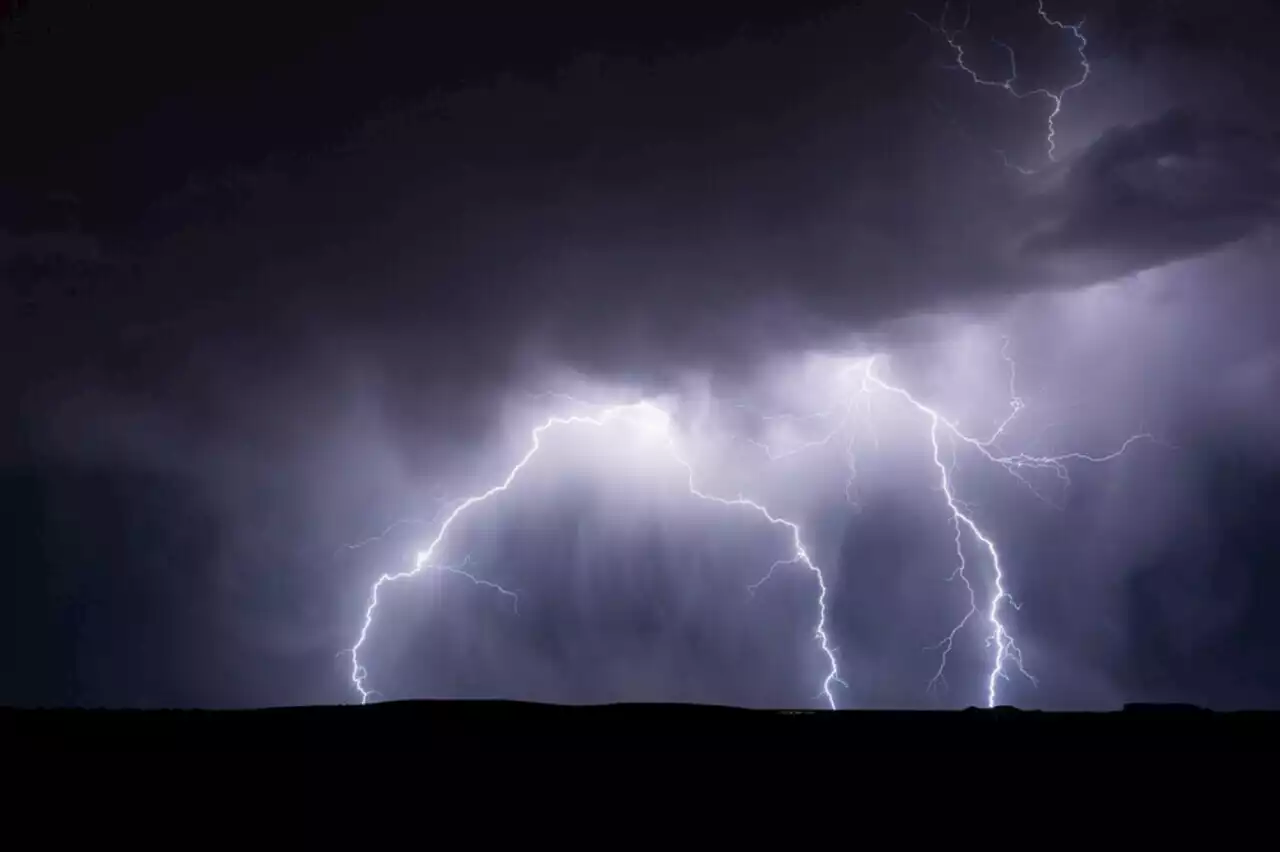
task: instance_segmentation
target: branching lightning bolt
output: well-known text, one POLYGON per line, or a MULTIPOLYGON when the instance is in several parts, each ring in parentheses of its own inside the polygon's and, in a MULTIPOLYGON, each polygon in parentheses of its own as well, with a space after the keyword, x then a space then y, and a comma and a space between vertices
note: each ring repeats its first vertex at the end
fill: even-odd
MULTIPOLYGON (((929 684, 930 690, 945 682, 945 669, 959 634, 976 616, 983 615, 990 629, 985 642, 994 654, 984 685, 988 707, 998 704, 998 686, 1014 669, 1035 684, 1020 650, 1003 618, 1006 608, 1020 608, 1009 589, 1004 563, 996 541, 980 525, 971 506, 957 495, 955 471, 958 450, 966 448, 1001 468, 1041 499, 1045 499, 1024 474, 1028 470, 1051 471, 1064 486, 1070 486, 1069 463, 1078 462, 1102 463, 1118 458, 1137 441, 1157 439, 1145 432, 1129 436, 1116 451, 1097 456, 1078 452, 1049 455, 1005 452, 999 445, 1026 405, 1016 390, 1016 369, 1007 338, 1000 354, 1009 367, 1009 412, 986 438, 975 437, 960 428, 959 424, 897 384, 892 384, 875 369, 881 355, 855 360, 842 373, 842 379, 861 372, 861 380, 836 408, 812 414, 760 414, 761 420, 808 422, 837 421, 816 439, 803 441, 781 452, 756 439, 743 439, 762 450, 769 461, 777 461, 845 439, 843 451, 850 475, 844 493, 855 510, 858 506, 852 496, 857 471, 854 447, 855 425, 871 428, 873 422, 857 413, 859 399, 869 406, 874 392, 894 397, 925 418, 929 425, 930 455, 954 537, 956 563, 948 579, 960 578, 966 589, 970 607, 947 635, 930 649, 942 651, 938 667, 929 684), (965 535, 982 551, 991 573, 990 595, 982 607, 968 573, 965 535), (943 458, 943 437, 950 447, 950 459, 943 458)), ((798 523, 773 514, 764 504, 744 497, 720 497, 699 488, 694 466, 679 452, 668 413, 650 401, 606 407, 595 415, 552 416, 531 430, 529 448, 499 484, 459 502, 447 513, 426 549, 418 553, 412 568, 399 573, 381 575, 372 586, 359 637, 352 649, 351 681, 365 704, 375 692, 366 686, 367 674, 359 656, 371 628, 383 585, 415 576, 429 568, 460 575, 511 598, 518 613, 518 594, 465 570, 470 557, 457 566, 437 565, 437 557, 450 530, 471 508, 509 490, 542 448, 544 437, 550 430, 578 426, 605 428, 617 422, 637 423, 662 438, 670 458, 685 471, 688 494, 698 499, 723 506, 748 509, 770 525, 785 528, 791 547, 790 557, 775 561, 761 578, 747 587, 752 594, 782 567, 800 566, 814 574, 818 587, 815 638, 829 666, 818 695, 833 709, 837 706, 833 685, 848 686, 840 675, 837 654, 827 630, 827 582, 820 567, 812 560, 798 523)), ((569 397, 575 405, 601 408, 569 397)))
POLYGON ((1020 608, 1006 586, 1007 579, 999 551, 993 539, 979 526, 970 509, 955 494, 953 470, 942 459, 938 435, 945 433, 950 438, 974 449, 986 460, 999 465, 1025 485, 1032 487, 1020 472, 1025 468, 1051 470, 1066 484, 1071 484, 1067 464, 1071 461, 1106 462, 1118 457, 1137 441, 1155 439, 1147 432, 1128 437, 1117 450, 1100 457, 1076 452, 1052 456, 1035 456, 1023 453, 1002 454, 994 448, 1009 426, 1025 406, 1014 387, 1013 360, 1007 355, 1008 341, 1001 353, 1010 366, 1011 412, 987 439, 974 438, 962 431, 958 425, 902 388, 888 383, 874 372, 875 357, 865 362, 862 385, 864 392, 876 388, 899 397, 929 420, 932 461, 938 470, 939 485, 955 530, 957 566, 952 576, 960 576, 968 590, 971 606, 961 620, 936 648, 942 649, 942 660, 930 686, 941 680, 957 634, 978 611, 975 592, 965 573, 966 565, 962 538, 965 529, 977 541, 989 559, 992 575, 992 591, 986 607, 986 617, 991 631, 986 642, 995 651, 986 686, 988 707, 996 707, 998 680, 1008 678, 1009 667, 1014 667, 1032 682, 1037 681, 1026 669, 1021 651, 1001 618, 1004 605, 1020 608))
POLYGON ((995 707, 997 700, 997 679, 1007 677, 1006 665, 1013 663, 1023 675, 1035 682, 1024 666, 1021 652, 1000 617, 1002 602, 1018 607, 1005 587, 1005 577, 997 547, 956 497, 952 482, 952 471, 942 460, 938 435, 944 427, 953 436, 968 444, 979 447, 986 454, 985 445, 966 436, 934 409, 921 403, 905 390, 886 383, 873 373, 874 359, 867 363, 863 378, 863 390, 870 390, 871 385, 901 397, 929 419, 932 459, 938 470, 940 490, 943 494, 956 532, 955 541, 958 564, 953 576, 960 576, 968 590, 971 606, 962 619, 939 645, 942 650, 942 660, 930 686, 942 679, 948 657, 957 634, 977 612, 976 595, 965 573, 966 566, 961 533, 966 528, 985 550, 990 560, 993 577, 993 590, 986 615, 992 631, 987 642, 995 648, 994 660, 988 677, 987 690, 988 707, 995 707))
MULTIPOLYGON (((974 453, 1005 471, 1040 499, 1049 502, 1026 472, 1049 471, 1065 486, 1071 485, 1070 465, 1075 462, 1102 463, 1118 458, 1136 442, 1155 439, 1147 432, 1131 435, 1115 451, 1098 456, 1076 452, 1048 456, 1004 450, 1009 428, 1026 407, 1016 388, 1016 368, 1006 343, 1000 354, 1009 366, 1009 413, 986 438, 974 437, 938 410, 877 372, 880 355, 857 360, 844 374, 861 373, 861 380, 839 406, 812 414, 760 414, 762 421, 790 420, 824 424, 817 438, 795 442, 781 451, 756 438, 741 439, 763 451, 771 463, 840 441, 848 475, 844 491, 847 502, 856 510, 857 454, 855 444, 859 423, 874 434, 869 416, 859 416, 856 404, 878 394, 898 400, 928 423, 930 453, 948 523, 954 533, 955 565, 948 578, 962 580, 970 604, 963 616, 932 649, 941 653, 929 689, 945 684, 945 670, 960 633, 977 618, 986 621, 986 645, 993 655, 983 683, 988 708, 999 704, 999 684, 1015 671, 1035 683, 1006 621, 1009 609, 1018 610, 1003 557, 993 536, 983 528, 973 507, 958 495, 956 468, 960 451, 974 453), (984 601, 969 574, 974 548, 991 575, 984 601)), ((680 453, 667 411, 649 401, 601 407, 561 394, 537 394, 565 400, 598 413, 552 416, 531 429, 529 447, 497 485, 453 504, 436 529, 436 534, 405 571, 381 574, 372 585, 357 641, 351 649, 350 679, 364 704, 376 693, 367 686, 368 674, 359 658, 372 626, 383 587, 431 569, 462 576, 511 598, 516 613, 520 604, 517 593, 469 572, 469 556, 456 566, 438 562, 450 530, 474 507, 510 491, 543 447, 543 438, 552 430, 576 427, 604 429, 624 421, 650 428, 662 439, 671 460, 685 470, 688 495, 703 501, 749 511, 772 527, 785 529, 791 556, 774 561, 763 576, 747 588, 752 594, 781 568, 800 566, 815 575, 818 616, 813 635, 828 664, 818 695, 835 710, 834 685, 848 686, 841 676, 836 650, 827 629, 828 584, 822 570, 812 559, 798 523, 776 515, 762 503, 740 496, 720 497, 699 489, 695 467, 680 453)), ((1008 54, 1009 72, 1004 78, 986 78, 968 62, 962 36, 969 26, 969 9, 959 28, 948 28, 949 3, 935 24, 910 11, 911 15, 946 41, 954 56, 954 68, 965 72, 976 85, 1003 90, 1017 99, 1044 98, 1052 105, 1045 123, 1044 144, 1048 161, 1057 163, 1057 126, 1067 94, 1087 83, 1091 73, 1083 20, 1072 25, 1051 17, 1043 0, 1036 0, 1039 19, 1074 38, 1081 73, 1060 89, 1021 87, 1016 52, 1007 42, 992 40, 1008 54)), ((359 547, 384 536, 400 523, 420 523, 411 519, 395 523, 378 536, 350 547, 359 547)), ((1012 163, 1002 150, 1005 164, 1026 175, 1034 171, 1012 163)))
POLYGON ((817 600, 819 613, 814 636, 829 664, 829 669, 822 682, 820 694, 833 710, 836 706, 833 684, 846 685, 840 676, 836 654, 826 629, 827 586, 822 571, 809 555, 798 524, 773 514, 763 505, 744 497, 724 498, 702 491, 697 487, 694 467, 678 452, 667 412, 647 401, 611 407, 596 416, 552 416, 530 432, 530 448, 511 469, 501 483, 462 501, 445 517, 435 536, 424 550, 418 553, 412 568, 395 574, 384 573, 373 583, 359 636, 350 653, 352 658, 351 680, 361 697, 361 703, 367 703, 374 691, 366 687, 367 671, 360 662, 359 653, 367 639, 378 603, 380 589, 389 583, 414 577, 430 567, 464 575, 476 583, 489 586, 518 602, 517 594, 500 586, 480 579, 459 567, 441 567, 433 565, 450 529, 469 509, 509 490, 541 449, 544 436, 552 429, 578 425, 604 428, 614 422, 628 419, 659 431, 673 460, 686 471, 688 492, 696 498, 728 507, 745 507, 772 525, 786 529, 793 549, 792 557, 774 563, 768 574, 781 565, 801 565, 815 575, 819 589, 817 600))
POLYGON ((455 566, 443 565, 437 566, 436 570, 461 576, 466 578, 476 585, 492 589, 511 599, 514 612, 519 613, 519 597, 516 592, 509 590, 498 584, 478 577, 465 569, 470 563, 470 554, 463 561, 461 565, 455 566))
MULTIPOLYGON (((1046 9, 1044 0, 1037 0, 1037 14, 1047 24, 1072 35, 1077 45, 1076 51, 1079 58, 1080 76, 1057 91, 1042 87, 1019 91, 1016 53, 1011 46, 1001 40, 993 39, 1009 56, 1009 75, 1002 79, 986 78, 966 63, 964 47, 959 38, 969 25, 970 9, 966 7, 965 19, 958 29, 948 29, 947 22, 950 4, 945 4, 937 24, 928 22, 916 12, 908 12, 927 27, 943 37, 954 54, 955 62, 953 67, 968 74, 975 84, 1003 90, 1019 100, 1035 97, 1045 97, 1053 105, 1046 122, 1045 143, 1049 162, 1056 162, 1056 130, 1055 121, 1061 112, 1065 96, 1071 91, 1083 85, 1088 79, 1092 70, 1086 51, 1089 42, 1083 33, 1084 19, 1075 24, 1067 24, 1050 16, 1046 9)), ((1033 170, 1013 164, 1004 151, 999 150, 1006 165, 1024 174, 1033 174, 1033 170)))
MULTIPOLYGON (((1001 467, 1040 499, 1046 499, 1023 474, 1027 470, 1051 470, 1064 486, 1070 486, 1069 462, 1103 463, 1118 458, 1136 442, 1157 440, 1147 431, 1129 436, 1116 451, 1098 456, 1077 452, 1041 456, 1024 453, 1006 453, 998 448, 1001 440, 1026 405, 1016 389, 1016 364, 1008 352, 1010 341, 1006 338, 1000 354, 1009 367, 1010 411, 987 438, 976 438, 963 431, 959 425, 899 386, 891 384, 874 371, 880 355, 860 360, 844 371, 845 377, 857 371, 863 375, 857 393, 863 396, 877 390, 899 398, 928 420, 932 463, 938 471, 938 489, 942 493, 954 534, 956 565, 948 579, 959 578, 965 586, 970 607, 948 635, 929 649, 942 651, 938 667, 928 686, 930 690, 945 683, 944 671, 958 635, 983 609, 990 629, 986 642, 993 650, 993 659, 984 687, 989 708, 997 705, 999 680, 1009 680, 1010 669, 1015 669, 1033 683, 1037 682, 1025 666, 1022 653, 1001 617, 1005 607, 1020 608, 1008 589, 1004 565, 994 539, 980 527, 971 508, 956 494, 954 469, 957 447, 964 446, 976 451, 984 459, 1001 467), (992 573, 991 594, 984 608, 979 606, 976 591, 967 574, 964 539, 966 531, 985 554, 992 573), (940 438, 945 435, 952 448, 950 464, 944 460, 940 438)), ((854 396, 840 409, 844 414, 834 428, 785 452, 774 451, 764 442, 749 441, 762 448, 772 462, 809 449, 826 446, 847 433, 850 437, 844 449, 851 476, 844 492, 848 498, 856 472, 852 450, 854 396)), ((817 415, 788 415, 797 420, 829 417, 832 412, 822 412, 817 415)), ((771 577, 773 569, 753 589, 771 577)), ((772 420, 785 415, 771 415, 772 420)))

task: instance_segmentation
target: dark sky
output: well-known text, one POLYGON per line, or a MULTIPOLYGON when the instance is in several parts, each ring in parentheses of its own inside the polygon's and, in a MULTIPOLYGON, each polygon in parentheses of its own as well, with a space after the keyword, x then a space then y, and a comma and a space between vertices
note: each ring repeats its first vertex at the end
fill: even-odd
MULTIPOLYGON (((0 339, 4 340, 0 466, 6 556, 0 569, 0 703, 236 707, 354 700, 349 658, 372 582, 431 540, 447 503, 496 484, 525 451, 539 391, 679 396, 682 427, 708 393, 766 410, 840 403, 811 395, 800 367, 812 353, 885 351, 898 381, 979 432, 1008 411, 1007 335, 1027 409, 1022 452, 1104 454, 1134 431, 1158 435, 1119 460, 1034 480, 1053 498, 1043 502, 1001 470, 958 455, 954 478, 1001 550, 1020 610, 1009 614, 1036 686, 1016 679, 1001 688, 1009 703, 1074 709, 1153 699, 1238 707, 1280 705, 1280 547, 1269 537, 1280 501, 1280 370, 1275 219, 1280 210, 1280 130, 1272 113, 1280 16, 1267 2, 1049 2, 1056 21, 1084 21, 1090 77, 1063 97, 1051 161, 1044 140, 1051 102, 974 84, 938 30, 942 4, 860 3, 564 5, 374 3, 350 4, 81 3, 0 1, 0 339)), ((518 487, 461 522, 447 559, 520 593, 520 603, 446 572, 389 585, 363 660, 382 697, 495 696, 555 701, 688 700, 813 707, 823 661, 812 642, 813 578, 794 570, 747 594, 787 543, 755 518, 696 503, 667 461, 632 465, 619 437, 561 436, 518 487)), ((722 494, 745 492, 800 520, 829 583, 829 626, 845 677, 840 706, 963 706, 983 702, 990 651, 976 622, 957 636, 944 689, 927 692, 939 642, 964 613, 924 421, 888 401, 858 445, 859 511, 846 502, 843 444, 798 461, 690 458, 722 494)), ((1036 0, 974 2, 962 41, 968 66, 1002 80, 1013 49, 1023 89, 1063 90, 1081 74, 1075 40, 1038 17, 1036 0)), ((787 435, 748 415, 733 422, 771 440, 787 435)), ((972 541, 965 548, 976 579, 989 569, 972 541)), ((958 30, 967 10, 956 3, 945 22, 958 30)))

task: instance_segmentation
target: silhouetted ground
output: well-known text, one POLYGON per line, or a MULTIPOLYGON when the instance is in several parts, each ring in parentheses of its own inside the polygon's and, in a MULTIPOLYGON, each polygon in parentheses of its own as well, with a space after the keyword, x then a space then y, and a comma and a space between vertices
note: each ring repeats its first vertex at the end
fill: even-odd
POLYGON ((424 701, 355 706, 288 708, 234 711, 173 710, 155 711, 55 709, 0 709, 0 751, 58 749, 385 749, 586 748, 821 749, 870 750, 973 749, 1134 749, 1167 752, 1210 749, 1267 750, 1280 745, 1280 714, 1259 712, 1218 713, 1181 705, 1132 705, 1113 713, 1052 713, 1005 708, 951 712, 777 712, 676 705, 627 705, 564 707, 513 702, 432 702, 424 701))

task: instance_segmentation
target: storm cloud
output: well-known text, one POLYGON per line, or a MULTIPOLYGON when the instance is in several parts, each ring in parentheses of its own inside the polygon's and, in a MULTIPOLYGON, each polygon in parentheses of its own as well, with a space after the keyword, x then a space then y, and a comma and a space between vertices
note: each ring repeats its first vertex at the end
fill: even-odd
MULTIPOLYGON (((497 381, 531 359, 562 360, 629 375, 701 364, 731 371, 766 338, 782 350, 920 311, 995 304, 1002 297, 1046 287, 1086 286, 1220 247, 1253 231, 1274 214, 1275 153, 1182 111, 1130 126, 1126 121, 1040 174, 1023 177, 955 130, 951 112, 937 109, 939 75, 934 35, 908 16, 883 9, 841 10, 790 27, 768 40, 746 34, 698 52, 675 53, 658 63, 605 53, 571 58, 546 78, 499 76, 469 87, 446 88, 343 129, 329 149, 288 162, 277 155, 256 166, 221 166, 157 192, 130 194, 133 215, 94 235, 92 201, 86 202, 89 235, 107 246, 119 271, 109 286, 68 299, 56 286, 25 296, 12 331, 41 363, 66 363, 68 334, 153 368, 169 360, 164 354, 195 336, 231 350, 275 345, 384 350, 376 360, 446 364, 463 344, 467 350, 467 384, 497 381)), ((260 97, 289 97, 299 80, 273 83, 260 97)), ((1034 134, 995 126, 985 133, 1035 143, 1034 134)), ((129 163, 145 157, 150 138, 135 133, 129 163)))
POLYGON ((1042 220, 1021 243, 1020 256, 1028 261, 1027 279, 1084 285, 1119 278, 1220 249, 1275 223, 1280 213, 1280 137, 1263 129, 1235 126, 1177 109, 1145 123, 1108 129, 1093 145, 1059 168, 1066 171, 1057 188, 1037 198, 1037 214, 1042 220))
MULTIPOLYGON (((235 704, 349 700, 340 649, 350 646, 372 578, 408 557, 450 501, 499 480, 527 447, 529 424, 550 410, 544 390, 598 400, 672 393, 682 420, 768 431, 729 399, 766 411, 827 405, 804 372, 811 361, 885 351, 895 376, 966 424, 987 424, 1008 412, 1009 382, 999 342, 1013 340, 1030 446, 1104 452, 1137 430, 1162 436, 1113 472, 1082 471, 1054 510, 967 460, 962 469, 1009 552, 1031 616, 1017 625, 1047 684, 1018 701, 1097 706, 1134 694, 1138 677, 1107 662, 1130 646, 1125 585, 1151 560, 1175 563, 1189 589, 1208 575, 1167 555, 1169 529, 1204 515, 1199 449, 1271 451, 1277 362, 1268 318, 1277 307, 1270 240, 1280 186, 1274 132, 1243 113, 1214 115, 1172 57, 1140 64, 1098 23, 1094 81, 1071 94, 1058 121, 1062 156, 1027 175, 1006 167, 994 148, 1043 151, 1045 105, 978 90, 952 71, 930 30, 889 2, 814 13, 653 51, 598 44, 532 64, 480 22, 376 15, 291 66, 193 87, 189 102, 157 97, 39 176, 31 169, 7 227, 1 331, 13 350, 2 376, 20 410, 7 446, 51 464, 114 471, 148 495, 180 483, 171 518, 147 502, 158 555, 130 563, 142 595, 119 605, 165 612, 176 655, 164 689, 103 677, 100 700, 235 704), (467 27, 491 35, 492 71, 439 59, 467 27), (76 227, 58 227, 59 182, 75 185, 76 227), (1092 99, 1125 83, 1161 94, 1098 106, 1092 99)), ((804 703, 812 682, 809 578, 787 575, 762 603, 738 592, 778 555, 776 538, 733 517, 703 516, 624 466, 573 470, 571 436, 531 476, 528 493, 477 521, 466 548, 496 581, 523 584, 522 621, 512 623, 506 600, 434 577, 393 604, 380 652, 388 694, 507 692, 567 701, 657 691, 750 703, 804 703), (574 631, 608 630, 642 596, 680 625, 660 648, 630 647, 633 679, 609 666, 610 640, 584 652, 574 631), (724 657, 714 681, 669 669, 691 633, 724 657), (587 566, 615 565, 624 585, 608 589, 587 566), (745 679, 753 653, 776 678, 745 679), (570 603, 593 624, 556 621, 570 603), (701 576, 701 605, 678 577, 701 576)), ((727 487, 758 485, 813 522, 818 550, 837 578, 832 606, 857 704, 917 703, 938 659, 925 653, 957 614, 944 582, 952 533, 939 513, 920 419, 890 411, 881 450, 860 457, 861 516, 847 504, 841 452, 766 469, 738 443, 713 468, 727 487)), ((980 638, 957 661, 955 683, 970 684, 983 663, 980 638)), ((1042 47, 1034 7, 1016 19, 1030 56, 1042 47)), ((1195 623, 1194 595, 1170 594, 1168 609, 1195 623)), ((66 500, 60 518, 88 517, 96 501, 66 500)), ((1229 616, 1207 613, 1202 635, 1220 634, 1229 616)), ((1232 585, 1222 611, 1238 614, 1243 593, 1232 585)), ((15 151, 44 150, 33 132, 15 151)), ((14 58, 15 75, 41 70, 14 58)))

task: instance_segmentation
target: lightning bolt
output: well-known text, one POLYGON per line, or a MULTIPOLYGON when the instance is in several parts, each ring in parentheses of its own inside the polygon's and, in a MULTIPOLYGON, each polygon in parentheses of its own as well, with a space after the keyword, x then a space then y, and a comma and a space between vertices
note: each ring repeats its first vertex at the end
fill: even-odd
MULTIPOLYGON (((1115 451, 1102 455, 1072 452, 1053 455, 1007 452, 999 446, 1026 405, 1016 388, 1017 370, 1006 338, 1000 353, 1009 370, 1009 412, 986 437, 976 437, 901 386, 889 382, 876 369, 882 354, 854 360, 841 373, 842 379, 861 372, 861 380, 836 408, 811 414, 758 414, 761 420, 805 422, 837 421, 816 439, 801 441, 784 450, 775 450, 762 440, 744 439, 775 462, 846 439, 843 451, 849 473, 844 496, 856 510, 852 492, 857 471, 854 441, 858 425, 871 429, 869 406, 874 392, 897 398, 929 423, 929 458, 935 468, 949 523, 954 531, 955 566, 948 578, 962 580, 970 607, 942 640, 929 648, 941 652, 938 668, 927 686, 930 691, 945 683, 946 666, 961 631, 976 617, 985 617, 989 630, 985 642, 994 654, 984 683, 988 707, 997 706, 999 683, 1015 670, 1034 684, 1038 682, 1025 666, 1022 652, 1003 618, 1007 608, 1021 608, 1010 592, 1004 562, 994 538, 981 527, 971 507, 957 495, 955 468, 959 449, 965 448, 1005 471, 1039 498, 1045 499, 1024 472, 1051 471, 1064 487, 1069 487, 1071 462, 1104 463, 1118 458, 1139 440, 1157 440, 1147 431, 1130 436, 1115 451), (977 591, 970 579, 965 536, 983 553, 991 574, 990 596, 980 607, 977 591), (857 414, 859 398, 869 404, 865 415, 857 414), (944 437, 951 448, 949 463, 942 450, 944 437)), ((437 556, 451 528, 473 507, 508 491, 542 448, 544 436, 551 430, 582 426, 604 429, 620 421, 641 425, 662 438, 670 459, 685 471, 687 492, 693 497, 722 506, 749 510, 769 525, 784 529, 790 542, 791 556, 773 562, 765 574, 746 588, 752 595, 781 568, 799 566, 811 572, 816 579, 818 616, 813 635, 829 665, 818 695, 835 710, 834 685, 849 686, 840 675, 837 654, 827 630, 827 582, 820 567, 813 561, 797 523, 774 514, 763 504, 742 496, 722 497, 700 489, 694 467, 679 451, 667 411, 649 401, 605 407, 598 415, 552 416, 531 430, 529 448, 498 485, 458 502, 446 516, 426 549, 418 553, 413 567, 400 573, 381 575, 372 587, 359 636, 351 650, 351 680, 365 704, 375 692, 366 686, 367 672, 359 660, 379 602, 379 594, 384 585, 413 577, 430 568, 460 575, 512 598, 518 613, 518 594, 466 571, 469 558, 459 566, 436 565, 437 556)), ((567 396, 577 407, 592 405, 567 396)))
POLYGON ((512 599, 513 610, 517 615, 519 611, 519 597, 516 592, 509 590, 498 584, 478 577, 466 570, 466 566, 470 564, 470 554, 464 558, 461 565, 455 566, 441 565, 436 567, 436 570, 461 576, 468 579, 475 585, 492 589, 507 597, 512 599))
MULTIPOLYGON (((966 63, 964 46, 960 40, 970 21, 970 7, 966 6, 965 19, 958 29, 946 28, 951 3, 945 3, 938 23, 930 23, 914 11, 908 13, 932 31, 941 35, 953 52, 955 59, 954 68, 967 73, 974 83, 981 86, 1000 89, 1020 100, 1035 97, 1044 97, 1053 105, 1046 121, 1045 143, 1049 162, 1056 162, 1056 120, 1062 111, 1063 101, 1068 93, 1084 84, 1088 79, 1092 69, 1086 52, 1088 41, 1083 32, 1084 20, 1072 25, 1050 17, 1043 0, 1037 0, 1037 12, 1040 19, 1050 26, 1071 34, 1076 43, 1076 52, 1079 58, 1080 75, 1057 91, 1042 87, 1018 90, 1018 70, 1016 53, 1010 45, 997 39, 991 40, 1007 53, 1009 60, 1009 73, 1004 79, 986 78, 966 63)), ((1033 174, 1034 170, 1013 164, 1003 150, 998 150, 1006 165, 1025 175, 1033 174)))
MULTIPOLYGON (((742 496, 727 498, 705 492, 697 486, 694 468, 678 451, 667 412, 649 401, 609 407, 597 416, 553 416, 531 430, 529 448, 498 485, 462 501, 445 517, 435 536, 425 549, 417 554, 413 567, 403 572, 382 574, 372 586, 359 637, 350 651, 352 659, 351 680, 365 704, 375 692, 366 686, 367 672, 360 660, 360 651, 367 639, 379 601, 379 593, 385 585, 416 576, 434 565, 437 554, 451 528, 473 507, 508 491, 542 448, 544 437, 550 430, 578 426, 604 428, 620 420, 628 420, 654 430, 663 437, 670 456, 686 473, 688 492, 696 498, 726 507, 747 509, 771 525, 786 529, 792 548, 792 557, 774 562, 766 578, 779 566, 801 565, 815 575, 819 590, 817 601, 819 613, 814 635, 830 667, 821 684, 820 696, 835 710, 834 684, 847 685, 840 676, 837 658, 826 629, 826 602, 828 589, 821 569, 811 558, 797 523, 775 515, 762 504, 742 496)), ((459 567, 437 568, 462 574, 478 584, 490 586, 517 601, 516 593, 478 578, 459 567)))
MULTIPOLYGON (((998 705, 998 686, 1014 669, 1034 684, 1039 683, 1025 666, 1022 652, 1002 618, 1005 608, 1021 608, 1008 590, 1006 572, 997 544, 979 525, 972 510, 957 495, 954 472, 957 446, 967 446, 987 462, 998 465, 1040 499, 1052 505, 1024 474, 1028 470, 1051 471, 1064 486, 1070 485, 1070 462, 1102 463, 1115 460, 1139 440, 1161 443, 1148 431, 1131 435, 1115 451, 1098 456, 1077 452, 1049 455, 1007 453, 998 446, 1026 405, 1016 388, 1016 363, 1009 353, 1010 341, 1006 336, 1000 354, 1009 368, 1010 411, 987 438, 977 438, 963 431, 958 424, 901 387, 889 383, 874 370, 882 354, 855 361, 841 373, 843 378, 860 371, 863 377, 854 395, 839 410, 843 413, 837 425, 817 438, 779 452, 763 442, 747 441, 761 448, 771 462, 783 459, 803 451, 828 446, 839 437, 849 435, 844 452, 851 475, 844 491, 848 499, 857 472, 853 450, 854 398, 877 391, 899 398, 928 421, 932 464, 937 470, 939 491, 943 496, 949 522, 954 530, 956 564, 948 579, 960 579, 966 590, 970 608, 941 641, 927 649, 941 651, 939 665, 928 685, 930 691, 945 683, 945 669, 958 636, 973 618, 984 612, 990 631, 985 642, 993 651, 993 660, 984 685, 989 708, 998 705), (991 596, 980 608, 976 591, 969 578, 965 546, 966 532, 985 555, 992 574, 991 596), (945 436, 952 448, 950 463, 944 461, 941 438, 945 436)), ((767 420, 789 419, 801 421, 831 417, 831 411, 808 415, 767 415, 767 420)), ((771 577, 775 566, 751 588, 752 592, 771 577)))
POLYGON ((940 431, 945 428, 949 434, 986 452, 985 445, 961 433, 955 425, 932 408, 920 402, 904 389, 886 383, 873 373, 875 358, 867 362, 863 378, 863 389, 868 392, 873 386, 900 397, 929 419, 932 460, 938 471, 939 483, 955 531, 956 569, 952 576, 960 576, 969 594, 970 608, 961 620, 937 647, 942 648, 942 660, 930 686, 941 681, 956 636, 977 612, 976 594, 966 575, 966 563, 962 539, 964 530, 968 530, 987 553, 993 573, 993 589, 987 610, 987 619, 992 629, 987 644, 995 649, 994 660, 988 676, 987 689, 988 707, 995 707, 997 700, 997 679, 1007 677, 1006 666, 1011 663, 1034 684, 1035 679, 1025 668, 1021 652, 1001 618, 1001 605, 1006 602, 1017 609, 1017 605, 1005 587, 1005 576, 998 550, 994 542, 979 526, 955 495, 952 471, 942 460, 939 439, 940 431))
POLYGON ((947 659, 957 635, 979 611, 975 590, 967 578, 963 536, 966 530, 985 553, 992 571, 992 591, 984 611, 990 630, 986 643, 995 650, 987 678, 986 688, 988 707, 997 706, 998 681, 1009 679, 1009 668, 1014 668, 1034 684, 1036 680, 1025 667, 1022 653, 1001 617, 1004 607, 1021 608, 1008 590, 1006 572, 996 543, 978 524, 971 510, 956 496, 953 468, 943 462, 939 439, 941 434, 973 449, 985 460, 998 465, 1030 488, 1030 482, 1022 476, 1022 469, 1051 470, 1066 485, 1070 484, 1068 461, 1103 463, 1118 458, 1135 442, 1156 439, 1149 433, 1138 433, 1127 438, 1117 450, 1100 456, 1074 452, 1051 456, 1037 456, 1024 453, 1004 454, 994 448, 1025 405, 1014 387, 1015 371, 1006 340, 1002 355, 1010 366, 1011 411, 988 438, 980 439, 963 432, 957 424, 901 387, 890 384, 875 372, 876 356, 866 360, 863 372, 862 391, 878 389, 898 397, 928 420, 932 461, 938 472, 938 482, 954 529, 957 566, 951 577, 961 577, 968 592, 970 607, 961 620, 936 647, 942 650, 942 659, 930 687, 942 681, 947 659))

